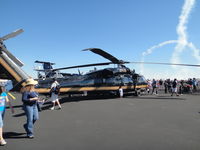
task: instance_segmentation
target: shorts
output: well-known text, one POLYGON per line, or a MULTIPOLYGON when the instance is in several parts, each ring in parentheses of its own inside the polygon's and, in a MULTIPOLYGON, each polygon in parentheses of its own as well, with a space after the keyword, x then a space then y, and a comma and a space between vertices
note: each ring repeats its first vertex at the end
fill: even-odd
POLYGON ((4 111, 0 111, 0 128, 4 127, 3 126, 3 120, 5 112, 5 109, 4 111))
POLYGON ((172 88, 172 92, 177 93, 177 88, 172 88))
POLYGON ((57 101, 58 99, 58 95, 54 93, 52 93, 51 96, 50 100, 53 102, 57 101))

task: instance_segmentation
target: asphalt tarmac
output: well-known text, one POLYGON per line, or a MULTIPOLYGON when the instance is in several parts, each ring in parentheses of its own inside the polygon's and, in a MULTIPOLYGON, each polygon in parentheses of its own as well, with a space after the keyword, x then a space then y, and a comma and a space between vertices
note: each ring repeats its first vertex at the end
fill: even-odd
POLYGON ((15 108, 15 113, 13 116, 8 108, 7 110, 4 122, 4 136, 7 142, 6 146, 0 146, 0 150, 200 150, 200 94, 176 96, 172 97, 168 94, 154 95, 145 95, 140 97, 110 98, 105 99, 101 98, 77 98, 79 97, 65 98, 61 98, 62 106, 62 110, 49 110, 50 103, 43 104, 43 109, 40 113, 40 118, 35 125, 35 139, 28 139, 23 128, 23 124, 27 122, 22 109, 21 94, 15 94, 17 99, 11 101, 15 108))

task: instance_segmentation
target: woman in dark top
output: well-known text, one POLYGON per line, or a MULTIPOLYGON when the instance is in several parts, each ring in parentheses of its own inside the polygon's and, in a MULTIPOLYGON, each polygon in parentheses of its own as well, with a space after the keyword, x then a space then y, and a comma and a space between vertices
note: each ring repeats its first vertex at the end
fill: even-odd
POLYGON ((37 105, 38 99, 39 101, 38 94, 37 92, 36 92, 34 87, 37 83, 38 82, 32 79, 28 79, 26 82, 26 83, 22 90, 22 98, 23 106, 27 119, 27 121, 25 125, 24 123, 24 128, 27 133, 28 138, 34 138, 33 130, 34 126, 34 124, 39 118, 38 110, 37 105))

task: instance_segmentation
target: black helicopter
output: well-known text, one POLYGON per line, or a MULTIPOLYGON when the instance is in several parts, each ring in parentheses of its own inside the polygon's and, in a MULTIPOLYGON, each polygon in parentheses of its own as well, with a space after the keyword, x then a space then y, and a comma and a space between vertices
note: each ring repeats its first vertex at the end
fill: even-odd
POLYGON ((35 63, 39 63, 43 65, 43 69, 35 69, 38 73, 38 83, 37 90, 41 93, 45 93, 49 91, 49 88, 54 78, 56 78, 60 84, 61 88, 61 93, 75 94, 76 93, 99 94, 109 94, 107 93, 117 94, 119 87, 123 88, 124 92, 131 92, 136 95, 140 94, 141 90, 145 90, 147 86, 147 82, 143 76, 136 73, 128 68, 123 64, 131 62, 126 62, 118 59, 110 54, 98 48, 91 48, 87 49, 84 49, 84 51, 90 51, 99 55, 111 61, 110 62, 81 65, 61 68, 52 69, 55 63, 40 61, 35 61, 35 63), (99 70, 94 69, 88 73, 84 74, 78 73, 80 74, 76 74, 60 73, 60 70, 76 68, 88 67, 95 66, 109 65, 111 64, 117 64, 117 67, 113 68, 106 68, 99 70))

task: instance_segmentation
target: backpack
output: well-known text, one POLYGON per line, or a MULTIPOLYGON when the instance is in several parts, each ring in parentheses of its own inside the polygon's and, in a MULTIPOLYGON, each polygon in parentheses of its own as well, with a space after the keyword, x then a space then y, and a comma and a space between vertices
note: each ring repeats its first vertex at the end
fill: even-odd
POLYGON ((60 92, 60 85, 56 85, 56 87, 54 87, 51 89, 51 93, 59 94, 60 92))
POLYGON ((55 95, 56 94, 59 94, 60 92, 60 87, 61 86, 57 85, 54 90, 55 95))

